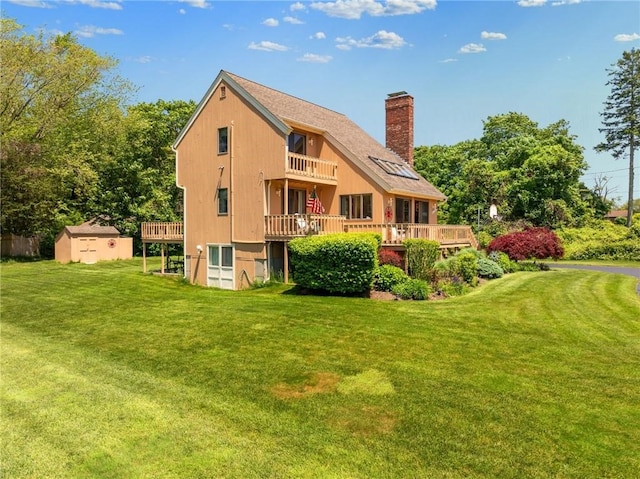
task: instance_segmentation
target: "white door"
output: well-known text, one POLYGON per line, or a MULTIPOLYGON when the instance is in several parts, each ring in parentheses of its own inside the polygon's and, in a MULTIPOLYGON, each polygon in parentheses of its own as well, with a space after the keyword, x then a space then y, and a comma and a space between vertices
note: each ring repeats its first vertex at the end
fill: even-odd
POLYGON ((223 289, 234 289, 234 269, 233 265, 234 251, 233 246, 229 245, 208 245, 208 264, 207 285, 211 287, 215 287, 223 289))
POLYGON ((79 245, 80 262, 87 264, 93 264, 97 262, 97 238, 90 238, 79 238, 79 245))

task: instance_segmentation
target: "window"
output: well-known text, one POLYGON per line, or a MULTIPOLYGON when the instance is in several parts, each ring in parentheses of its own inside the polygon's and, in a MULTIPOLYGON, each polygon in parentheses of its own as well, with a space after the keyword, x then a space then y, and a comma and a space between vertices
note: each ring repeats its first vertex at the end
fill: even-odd
POLYGON ((411 223, 410 204, 410 200, 402 198, 396 198, 395 219, 395 223, 411 223))
POLYGON ((226 98, 226 86, 222 85, 220 88, 220 99, 222 99, 226 98))
POLYGON ((372 160, 386 172, 393 175, 410 179, 417 180, 419 179, 419 176, 413 171, 411 167, 404 163, 398 163, 385 160, 371 156, 368 157, 372 160))
POLYGON ((233 265, 233 248, 230 246, 223 246, 221 247, 222 253, 222 259, 221 266, 224 267, 232 267, 233 265))
POLYGON ((228 127, 218 128, 218 154, 226 154, 228 151, 228 127))
POLYGON ((420 224, 429 224, 429 202, 425 201, 415 201, 415 217, 414 222, 420 224))
POLYGON ((289 152, 299 154, 306 155, 306 136, 298 133, 294 132, 289 135, 288 144, 289 152))
POLYGON ((224 215, 228 214, 228 188, 220 188, 216 191, 218 191, 218 215, 224 215))
POLYGON ((220 266, 219 250, 219 246, 209 246, 209 265, 212 266, 220 266))
POLYGON ((348 219, 372 219, 372 194, 358 194, 356 195, 340 195, 340 214, 344 216, 348 219))

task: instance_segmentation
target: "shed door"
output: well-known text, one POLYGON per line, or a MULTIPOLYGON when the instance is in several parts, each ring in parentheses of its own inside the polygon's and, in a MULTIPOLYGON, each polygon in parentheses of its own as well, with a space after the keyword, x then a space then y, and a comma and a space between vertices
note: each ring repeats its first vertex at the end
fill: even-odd
POLYGON ((223 289, 234 289, 234 248, 230 245, 208 245, 208 265, 207 286, 216 287, 223 289))
POLYGON ((98 259, 97 254, 97 238, 79 238, 80 245, 79 250, 80 262, 87 264, 92 264, 96 263, 98 259))

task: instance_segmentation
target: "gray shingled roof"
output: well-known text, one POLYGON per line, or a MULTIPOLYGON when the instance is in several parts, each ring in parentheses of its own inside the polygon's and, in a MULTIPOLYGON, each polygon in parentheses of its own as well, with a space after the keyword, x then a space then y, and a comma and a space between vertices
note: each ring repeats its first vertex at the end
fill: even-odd
POLYGON ((119 230, 113 226, 103 226, 95 225, 83 224, 78 226, 66 226, 65 228, 70 234, 75 235, 91 235, 95 236, 116 235, 120 235, 119 230))
POLYGON ((388 191, 399 193, 405 192, 435 199, 445 199, 444 195, 435 187, 419 175, 417 180, 390 174, 377 165, 369 156, 407 166, 405 162, 397 155, 376 141, 357 125, 344 115, 312 103, 281 92, 228 72, 222 71, 221 75, 225 74, 241 87, 267 110, 286 124, 298 123, 324 132, 329 141, 337 142, 352 160, 356 160, 367 174, 375 176, 386 186, 388 191))

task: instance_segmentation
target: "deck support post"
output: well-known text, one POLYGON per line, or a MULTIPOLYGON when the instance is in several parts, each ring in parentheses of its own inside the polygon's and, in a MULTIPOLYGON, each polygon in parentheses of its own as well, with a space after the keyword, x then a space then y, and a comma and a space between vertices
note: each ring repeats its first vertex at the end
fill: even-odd
POLYGON ((146 273, 147 271, 146 252, 146 242, 143 242, 143 272, 146 273))
POLYGON ((289 274, 288 272, 289 268, 288 247, 287 248, 288 242, 284 242, 283 263, 284 283, 287 284, 289 283, 289 274))

